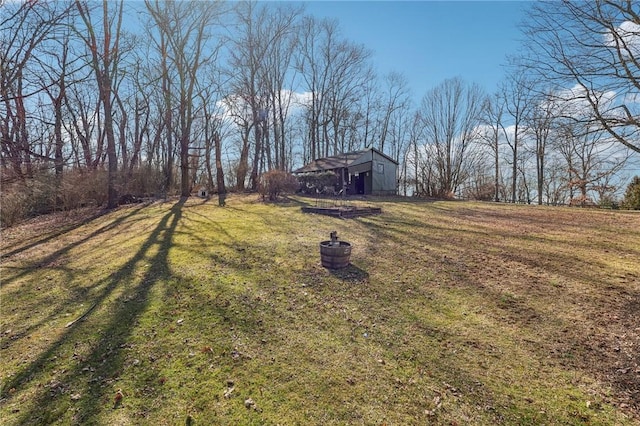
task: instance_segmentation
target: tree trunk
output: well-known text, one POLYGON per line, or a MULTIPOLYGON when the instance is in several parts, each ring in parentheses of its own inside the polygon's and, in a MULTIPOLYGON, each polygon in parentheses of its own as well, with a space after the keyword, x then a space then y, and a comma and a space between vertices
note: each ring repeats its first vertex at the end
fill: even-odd
POLYGON ((257 114, 254 114, 254 130, 255 138, 254 155, 254 159, 250 179, 250 184, 253 191, 257 190, 258 180, 258 176, 259 164, 262 159, 262 127, 261 122, 257 122, 258 119, 257 114))
POLYGON ((500 172, 499 155, 499 149, 498 142, 499 140, 497 132, 496 133, 494 159, 494 166, 495 170, 494 179, 494 201, 497 202, 499 201, 499 188, 500 184, 499 179, 500 172))
POLYGON ((245 182, 248 169, 249 143, 249 138, 250 128, 246 127, 248 128, 243 129, 242 138, 242 147, 236 173, 236 186, 238 191, 244 191, 245 187, 245 182))
POLYGON ((189 173, 190 169, 189 164, 189 136, 187 132, 184 132, 180 140, 181 178, 181 197, 187 197, 190 195, 191 187, 191 182, 189 178, 189 173))
POLYGON ((222 165, 221 156, 221 140, 220 135, 216 132, 213 137, 214 138, 215 150, 216 174, 217 186, 218 198, 219 206, 225 206, 226 190, 224 180, 224 173, 222 165))
MULTIPOLYGON (((511 202, 516 204, 517 196, 517 162, 518 148, 517 135, 513 147, 513 154, 512 161, 513 159, 512 174, 512 193, 511 202)), ((516 130, 517 133, 517 127, 516 130)))

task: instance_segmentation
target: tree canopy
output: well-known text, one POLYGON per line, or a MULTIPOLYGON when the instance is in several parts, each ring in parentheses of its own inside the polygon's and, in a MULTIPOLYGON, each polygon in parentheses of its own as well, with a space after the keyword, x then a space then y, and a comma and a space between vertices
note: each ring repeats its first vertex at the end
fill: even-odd
MULTIPOLYGON (((317 158, 373 147, 399 162, 398 192, 405 195, 475 197, 514 202, 568 203, 578 195, 595 201, 620 195, 629 178, 623 172, 629 153, 640 154, 640 20, 636 3, 607 1, 576 3, 566 1, 534 2, 524 24, 525 44, 517 56, 510 58, 502 83, 494 94, 454 76, 422 94, 413 93, 401 69, 383 75, 376 72, 375 51, 344 36, 339 21, 308 16, 301 5, 254 2, 120 2, 70 0, 58 2, 5 2, 0 19, 0 166, 3 182, 29 194, 20 203, 38 198, 37 206, 22 207, 23 211, 42 211, 95 203, 116 206, 119 195, 162 196, 175 193, 186 197, 198 185, 217 191, 258 189, 263 174, 271 170, 289 171, 317 158), (41 199, 33 193, 36 181, 41 183, 41 199)), ((11 205, 6 198, 15 191, 3 191, 3 206, 11 205)))
POLYGON ((528 50, 523 58, 524 65, 539 77, 543 89, 552 86, 558 98, 573 103, 579 108, 591 111, 578 119, 593 121, 619 143, 640 154, 640 10, 637 3, 632 1, 600 0, 585 2, 563 0, 534 2, 528 19, 524 22, 528 50))

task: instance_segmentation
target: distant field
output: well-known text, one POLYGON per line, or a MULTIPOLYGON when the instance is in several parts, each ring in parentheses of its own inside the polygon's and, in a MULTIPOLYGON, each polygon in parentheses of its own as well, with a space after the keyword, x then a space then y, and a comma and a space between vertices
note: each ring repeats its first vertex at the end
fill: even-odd
POLYGON ((458 202, 423 202, 411 200, 368 200, 383 214, 347 220, 301 213, 301 206, 314 201, 302 198, 274 204, 262 204, 257 196, 231 196, 223 209, 213 200, 193 199, 124 207, 106 214, 87 211, 45 217, 2 231, 0 281, 0 418, 3 424, 296 425, 425 425, 561 424, 640 425, 640 214, 632 212, 458 202), (334 230, 353 245, 350 267, 335 272, 321 267, 318 244, 334 230))

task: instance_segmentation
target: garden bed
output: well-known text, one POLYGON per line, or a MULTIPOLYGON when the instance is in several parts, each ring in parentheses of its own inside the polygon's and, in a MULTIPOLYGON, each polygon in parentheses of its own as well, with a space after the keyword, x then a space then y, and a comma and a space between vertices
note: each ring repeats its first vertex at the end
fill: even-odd
POLYGON ((301 207, 303 213, 313 213, 342 218, 344 219, 381 214, 382 210, 381 208, 369 207, 342 206, 340 207, 301 207))

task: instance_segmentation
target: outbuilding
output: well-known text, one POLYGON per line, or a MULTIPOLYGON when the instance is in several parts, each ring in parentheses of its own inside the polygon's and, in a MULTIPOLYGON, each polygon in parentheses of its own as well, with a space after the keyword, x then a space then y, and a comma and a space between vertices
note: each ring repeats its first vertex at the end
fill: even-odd
POLYGON ((330 171, 338 176, 340 187, 346 188, 348 194, 377 195, 397 195, 397 176, 398 162, 374 148, 368 148, 360 151, 349 152, 334 156, 316 159, 302 167, 293 171, 293 174, 318 173, 330 171))
POLYGON ((206 187, 198 185, 195 189, 195 193, 196 193, 198 197, 203 198, 208 198, 208 191, 206 187))

